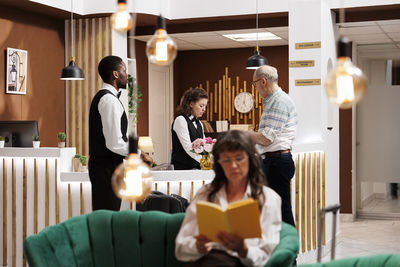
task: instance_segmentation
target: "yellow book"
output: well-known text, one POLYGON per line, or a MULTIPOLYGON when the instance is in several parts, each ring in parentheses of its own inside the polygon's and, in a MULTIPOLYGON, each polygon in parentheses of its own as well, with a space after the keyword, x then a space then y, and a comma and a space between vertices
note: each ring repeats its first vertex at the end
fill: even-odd
POLYGON ((260 214, 258 206, 258 202, 251 198, 248 199, 230 203, 225 211, 220 206, 214 203, 203 201, 196 202, 197 214, 197 218, 199 233, 206 236, 213 241, 218 242, 217 235, 220 231, 224 231, 235 234, 243 238, 257 238, 261 237, 260 214))

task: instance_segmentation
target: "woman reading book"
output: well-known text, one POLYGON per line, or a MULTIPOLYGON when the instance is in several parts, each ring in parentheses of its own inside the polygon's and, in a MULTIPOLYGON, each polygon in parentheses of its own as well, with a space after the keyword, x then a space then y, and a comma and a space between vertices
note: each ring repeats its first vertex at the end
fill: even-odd
MULTIPOLYGON (((213 150, 215 178, 211 183, 204 186, 199 190, 186 212, 185 218, 176 239, 176 259, 187 262, 185 266, 264 266, 280 240, 281 220, 281 199, 273 190, 265 186, 260 157, 257 153, 254 145, 246 132, 238 131, 228 131, 217 140, 213 150), (207 201, 220 205, 222 209, 226 209, 230 203, 250 198, 256 200, 258 204, 260 225, 262 234, 260 238, 252 238, 244 239, 237 235, 221 230, 217 235, 218 242, 213 242, 210 237, 199 233, 196 212, 196 202, 207 201)), ((243 226, 249 218, 242 218, 243 226)))

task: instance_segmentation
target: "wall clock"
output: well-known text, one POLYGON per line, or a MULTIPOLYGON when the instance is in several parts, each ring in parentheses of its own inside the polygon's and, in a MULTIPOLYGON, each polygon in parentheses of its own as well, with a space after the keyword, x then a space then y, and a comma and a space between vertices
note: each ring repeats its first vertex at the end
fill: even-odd
POLYGON ((241 92, 235 97, 234 102, 234 106, 237 111, 241 113, 247 113, 251 111, 254 107, 254 98, 252 94, 248 92, 241 92))

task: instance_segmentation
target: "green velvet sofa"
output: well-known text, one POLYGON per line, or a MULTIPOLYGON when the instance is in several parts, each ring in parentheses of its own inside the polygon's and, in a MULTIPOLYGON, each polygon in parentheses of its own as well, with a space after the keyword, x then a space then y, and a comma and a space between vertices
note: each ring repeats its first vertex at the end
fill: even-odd
MULTIPOLYGON (((140 212, 136 211, 123 211, 117 212, 101 210, 84 215, 71 218, 57 225, 49 226, 36 235, 29 236, 24 243, 24 252, 30 267, 94 266, 99 267, 121 267, 134 266, 163 267, 182 266, 182 263, 175 258, 175 239, 184 217, 184 213, 171 214, 155 211, 140 212)), ((295 228, 287 224, 283 223, 280 243, 274 251, 266 266, 291 266, 296 256, 299 246, 298 234, 295 228)))

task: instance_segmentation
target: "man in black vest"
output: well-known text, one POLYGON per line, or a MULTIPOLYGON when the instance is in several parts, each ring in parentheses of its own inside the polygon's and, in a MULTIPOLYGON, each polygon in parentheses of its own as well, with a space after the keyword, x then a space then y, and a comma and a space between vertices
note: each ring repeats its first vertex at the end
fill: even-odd
POLYGON ((92 198, 93 210, 103 209, 116 210, 120 210, 121 201, 114 193, 112 189, 111 180, 112 175, 117 166, 122 163, 124 158, 128 153, 128 143, 127 134, 128 120, 122 104, 119 99, 121 88, 126 88, 128 76, 126 70, 126 66, 122 59, 116 56, 107 56, 101 60, 98 66, 98 71, 104 83, 101 89, 97 92, 92 101, 89 116, 89 175, 92 186, 92 198))

